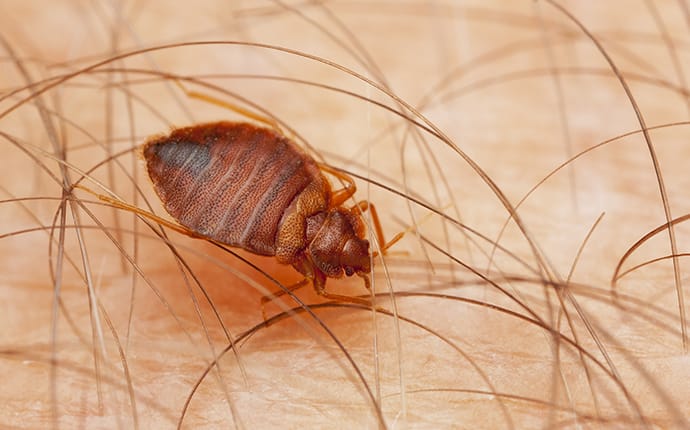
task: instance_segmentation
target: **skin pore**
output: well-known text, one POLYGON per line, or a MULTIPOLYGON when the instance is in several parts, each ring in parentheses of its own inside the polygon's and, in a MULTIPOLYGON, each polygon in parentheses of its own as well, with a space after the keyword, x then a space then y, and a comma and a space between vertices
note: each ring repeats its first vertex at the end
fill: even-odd
MULTIPOLYGON (((44 3, 9 0, 1 5, 2 95, 0 114, 4 172, 0 181, 0 374, 5 375, 0 400, 0 427, 21 428, 221 428, 419 428, 682 428, 690 425, 687 246, 689 119, 687 84, 690 28, 685 1, 624 1, 292 2, 158 1, 44 3), (353 304, 325 302, 308 286, 267 303, 264 323, 260 298, 301 281, 298 272, 271 259, 222 248, 103 202, 80 186, 169 220, 153 191, 137 149, 148 137, 195 123, 222 120, 258 122, 227 105, 273 121, 320 162, 349 173, 358 184, 356 199, 375 203, 387 239, 404 230, 405 237, 374 263, 373 286, 378 313, 353 304)), ((327 281, 328 292, 370 298, 359 277, 327 281)), ((343 185, 329 174, 335 189, 343 185)))

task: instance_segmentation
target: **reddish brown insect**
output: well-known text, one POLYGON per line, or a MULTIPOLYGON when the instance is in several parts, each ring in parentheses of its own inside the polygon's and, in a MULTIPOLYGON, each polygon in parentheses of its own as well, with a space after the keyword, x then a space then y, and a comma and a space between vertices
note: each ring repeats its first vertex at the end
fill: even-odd
MULTIPOLYGON (((351 208, 341 206, 355 191, 354 182, 348 176, 317 163, 287 137, 273 130, 246 123, 217 122, 176 129, 168 136, 153 138, 144 145, 143 153, 153 185, 169 214, 183 226, 201 236, 260 255, 275 256, 280 263, 289 264, 305 276, 305 280, 311 280, 316 291, 323 296, 343 298, 325 293, 326 279, 356 274, 363 278, 368 289, 371 269, 371 256, 360 211, 370 208, 375 218, 374 208, 364 201, 351 208), (333 191, 325 176, 324 170, 348 183, 343 190, 333 191)), ((381 229, 375 217, 376 230, 380 240, 381 229)))

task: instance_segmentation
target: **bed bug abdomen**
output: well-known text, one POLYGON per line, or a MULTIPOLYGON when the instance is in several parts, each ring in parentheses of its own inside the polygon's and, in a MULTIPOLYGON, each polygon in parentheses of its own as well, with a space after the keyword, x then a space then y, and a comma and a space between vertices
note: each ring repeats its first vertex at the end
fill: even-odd
POLYGON ((262 255, 276 255, 279 229, 288 225, 295 230, 289 239, 294 253, 306 245, 304 234, 305 217, 327 208, 330 188, 315 162, 286 137, 272 130, 245 123, 218 122, 177 129, 168 136, 154 138, 144 145, 143 153, 151 180, 168 213, 182 225, 208 238, 262 255))

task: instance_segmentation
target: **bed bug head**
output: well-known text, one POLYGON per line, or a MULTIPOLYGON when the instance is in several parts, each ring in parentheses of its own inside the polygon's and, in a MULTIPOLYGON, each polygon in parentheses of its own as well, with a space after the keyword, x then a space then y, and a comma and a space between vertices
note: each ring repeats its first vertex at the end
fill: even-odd
POLYGON ((351 276, 356 273, 369 273, 371 270, 371 259, 369 251, 369 240, 353 237, 346 242, 341 254, 340 262, 347 276, 351 276))
POLYGON ((359 216, 344 208, 333 208, 327 212, 323 212, 309 219, 307 237, 313 237, 307 250, 307 255, 316 267, 327 276, 335 278, 342 276, 343 270, 348 277, 357 274, 368 274, 371 270, 369 242, 363 238, 365 229, 359 216))

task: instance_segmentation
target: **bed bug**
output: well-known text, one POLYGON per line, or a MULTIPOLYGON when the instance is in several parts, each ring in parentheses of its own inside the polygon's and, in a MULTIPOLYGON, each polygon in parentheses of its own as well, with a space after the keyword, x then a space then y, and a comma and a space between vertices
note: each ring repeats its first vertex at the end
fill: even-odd
POLYGON ((358 275, 369 289, 372 256, 361 212, 370 209, 379 241, 383 244, 380 224, 374 208, 366 201, 349 207, 343 205, 357 191, 354 182, 349 176, 317 162, 287 137, 276 130, 242 122, 228 122, 222 121, 175 129, 169 135, 155 137, 144 143, 142 151, 151 181, 167 212, 181 225, 199 236, 260 255, 273 256, 282 264, 291 265, 306 278, 292 289, 311 281, 316 292, 323 296, 361 303, 358 299, 329 294, 324 290, 327 278, 358 275), (343 180, 345 187, 334 192, 324 172, 343 180))

